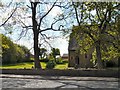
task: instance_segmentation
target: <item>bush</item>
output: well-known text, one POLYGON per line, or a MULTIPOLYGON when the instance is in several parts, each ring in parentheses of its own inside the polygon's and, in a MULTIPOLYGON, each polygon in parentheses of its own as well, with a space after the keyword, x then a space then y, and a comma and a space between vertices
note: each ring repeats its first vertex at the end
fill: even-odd
POLYGON ((54 60, 50 60, 46 65, 46 68, 51 69, 53 69, 55 67, 56 63, 54 60))
POLYGON ((63 62, 62 58, 57 58, 56 60, 56 64, 63 64, 63 62))

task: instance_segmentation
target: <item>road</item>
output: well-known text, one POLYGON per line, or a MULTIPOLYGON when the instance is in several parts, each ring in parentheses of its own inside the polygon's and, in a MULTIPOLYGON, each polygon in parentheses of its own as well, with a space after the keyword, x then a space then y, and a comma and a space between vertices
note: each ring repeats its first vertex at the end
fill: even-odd
MULTIPOLYGON (((100 77, 76 77, 60 76, 46 76, 30 75, 8 75, 2 74, 0 75, 1 87, 4 88, 3 90, 6 90, 4 89, 7 88, 18 88, 16 89, 23 88, 33 88, 31 89, 36 88, 57 88, 55 89, 64 88, 83 88, 85 90, 92 90, 96 88, 99 88, 107 90, 108 89, 113 90, 115 90, 113 89, 118 90, 118 79, 116 78, 100 77)), ((14 89, 10 89, 12 90, 14 89)), ((7 90, 9 89, 6 89, 7 90)))

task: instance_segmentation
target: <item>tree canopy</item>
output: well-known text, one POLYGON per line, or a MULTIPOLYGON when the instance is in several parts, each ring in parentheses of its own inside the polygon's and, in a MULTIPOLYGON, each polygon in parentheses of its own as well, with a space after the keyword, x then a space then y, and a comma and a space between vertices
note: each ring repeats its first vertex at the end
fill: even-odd
POLYGON ((2 63, 5 64, 17 63, 21 62, 30 61, 30 57, 27 55, 30 55, 30 51, 24 46, 21 46, 12 42, 11 39, 2 34, 0 34, 0 37, 2 37, 2 63))
POLYGON ((80 45, 82 49, 80 50, 88 52, 87 51, 91 48, 90 47, 94 46, 96 51, 93 53, 96 53, 97 64, 98 68, 102 68, 103 67, 102 62, 102 60, 109 60, 114 59, 119 57, 120 55, 118 52, 119 48, 118 42, 120 39, 119 32, 118 21, 120 17, 119 8, 120 4, 119 3, 109 2, 79 2, 77 3, 73 2, 73 5, 75 10, 76 20, 78 24, 78 26, 74 26, 73 29, 74 34, 80 45))

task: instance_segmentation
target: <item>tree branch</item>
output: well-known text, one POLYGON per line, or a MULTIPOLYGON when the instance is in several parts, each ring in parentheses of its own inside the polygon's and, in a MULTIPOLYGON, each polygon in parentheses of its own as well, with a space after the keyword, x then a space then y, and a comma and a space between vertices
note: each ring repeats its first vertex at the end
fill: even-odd
POLYGON ((112 36, 110 37, 114 39, 112 40, 116 40, 115 36, 114 36, 111 34, 107 32, 105 32, 107 35, 112 36))
POLYGON ((44 15, 40 18, 39 27, 38 25, 38 30, 40 30, 41 23, 44 17, 46 17, 48 15, 55 5, 57 1, 58 0, 56 0, 52 6, 45 15, 44 15))
POLYGON ((94 2, 94 3, 96 7, 96 13, 98 17, 98 18, 102 23, 102 19, 100 18, 98 6, 96 2, 94 2))
MULTIPOLYGON (((86 30, 83 30, 83 32, 87 34, 87 36, 88 34, 90 38, 91 36, 91 38, 95 43, 96 41, 96 40, 92 34, 90 34, 92 33, 86 30)), ((92 31, 90 27, 87 25, 88 26, 84 26, 86 27, 90 30, 92 31)), ((91 26, 92 26, 92 25, 91 24, 91 26)))
POLYGON ((31 9, 33 8, 28 5, 27 6, 27 7, 31 9))
POLYGON ((24 28, 29 29, 33 29, 33 26, 29 25, 28 27, 21 19, 18 18, 18 21, 24 25, 21 25, 23 29, 24 28))
POLYGON ((75 13, 78 25, 80 26, 80 23, 78 15, 77 9, 74 3, 74 2, 71 3, 73 4, 75 11, 75 13))
POLYGON ((27 29, 26 31, 22 29, 22 32, 20 34, 18 39, 17 40, 17 41, 21 39, 21 38, 26 36, 28 31, 27 29))
POLYGON ((105 41, 112 44, 114 48, 119 49, 119 45, 117 45, 111 41, 105 41))
POLYGON ((39 33, 50 30, 55 31, 64 31, 60 29, 62 28, 60 27, 65 27, 62 25, 60 25, 58 29, 54 29, 52 25, 50 28, 47 28, 39 31, 39 33))
POLYGON ((53 48, 50 43, 46 40, 46 36, 48 40, 49 38, 44 34, 40 33, 42 36, 45 42, 52 48, 53 48))
POLYGON ((11 14, 4 22, 4 23, 0 25, 0 27, 6 24, 11 17, 12 17, 14 13, 17 9, 17 7, 16 7, 11 14))

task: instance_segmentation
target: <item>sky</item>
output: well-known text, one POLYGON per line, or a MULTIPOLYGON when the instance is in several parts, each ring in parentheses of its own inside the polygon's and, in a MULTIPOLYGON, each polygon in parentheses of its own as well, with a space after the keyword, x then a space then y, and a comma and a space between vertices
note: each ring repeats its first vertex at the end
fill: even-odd
MULTIPOLYGON (((45 32, 46 35, 51 36, 60 36, 60 38, 56 38, 51 40, 48 40, 48 41, 52 47, 57 48, 61 49, 60 50, 61 55, 69 53, 68 52, 68 37, 66 40, 66 38, 62 36, 61 32, 45 32)), ((12 34, 6 34, 8 36, 16 43, 22 45, 24 45, 30 49, 33 47, 33 41, 32 30, 27 32, 29 33, 24 37, 23 37, 19 40, 18 41, 19 36, 21 33, 20 27, 17 27, 12 34)), ((54 7, 50 13, 49 14, 47 21, 48 23, 52 21, 52 19, 58 15, 63 13, 61 9, 58 7, 54 7)), ((9 12, 5 13, 4 13, 1 15, 0 16, 1 19, 5 18, 6 20, 6 16, 7 18, 9 12)), ((6 28, 0 27, 0 33, 4 33, 5 35, 6 31, 4 29, 6 28)), ((30 19, 28 19, 24 21, 25 23, 30 24, 30 19)), ((44 47, 50 50, 50 49, 49 45, 45 45, 42 47, 44 47)), ((52 6, 48 5, 46 8, 46 10, 50 8, 52 6)), ((9 10, 9 11, 13 9, 11 8, 6 9, 9 10)), ((10 22, 12 22, 11 18, 9 21, 10 22)), ((57 26, 59 24, 56 24, 56 28, 57 26)), ((31 51, 33 54, 33 49, 31 51)), ((22 15, 22 10, 21 13, 22 15)))
MULTIPOLYGON (((31 49, 31 51, 33 54, 33 49, 30 48, 34 48, 33 47, 33 34, 32 30, 28 30, 27 34, 26 35, 25 37, 24 34, 25 36, 25 32, 21 34, 22 31, 21 24, 20 26, 21 21, 25 23, 27 25, 32 25, 31 12, 31 10, 27 10, 27 12, 24 10, 27 5, 29 5, 31 4, 27 1, 29 0, 23 0, 28 2, 24 3, 27 4, 22 6, 22 9, 17 9, 17 13, 16 11, 14 15, 16 17, 9 20, 10 23, 14 23, 14 19, 18 19, 17 21, 20 21, 16 24, 17 26, 18 27, 8 28, 7 26, 11 24, 6 24, 6 27, 2 28, 4 27, 0 27, 0 33, 4 33, 5 35, 6 31, 5 29, 9 29, 9 31, 15 30, 14 31, 12 34, 7 34, 7 36, 8 36, 16 43, 22 45, 24 45, 29 48, 27 49, 31 49), (22 37, 19 41, 18 39, 20 35, 22 35, 22 37), (20 15, 23 18, 20 18, 19 20, 20 15)), ((69 38, 64 37, 61 33, 62 32, 47 31, 42 34, 46 34, 48 37, 55 36, 53 37, 59 36, 59 38, 51 39, 47 40, 52 47, 55 48, 59 48, 60 50, 61 55, 66 54, 68 54, 68 44, 69 38)), ((52 9, 52 10, 47 16, 47 17, 44 21, 44 27, 43 25, 41 29, 44 29, 46 27, 50 27, 51 23, 54 21, 53 17, 54 19, 57 15, 61 15, 65 12, 62 9, 56 6, 52 9)), ((3 13, 1 14, 0 15, 0 24, 1 26, 1 22, 6 20, 10 14, 12 12, 13 8, 14 5, 11 5, 13 6, 6 9, 0 9, 0 13, 3 13)), ((69 22, 66 24, 63 21, 56 24, 55 24, 54 28, 58 27, 60 24, 65 25, 67 25, 65 26, 71 30, 73 25, 77 25, 76 19, 69 20, 72 19, 70 18, 66 20, 69 22)), ((37 14, 37 18, 38 18, 42 15, 43 15, 45 11, 49 10, 51 6, 49 3, 48 5, 44 6, 45 5, 41 6, 40 7, 40 14, 37 14)), ((51 49, 49 45, 47 44, 42 44, 42 47, 47 49, 48 51, 49 53, 51 49)), ((9 0, 1 0, 0 3, 1 6, 1 1, 5 3, 8 3, 9 6, 9 0)), ((42 41, 41 38, 39 38, 40 44, 43 43, 43 39, 42 41)), ((70 13, 70 10, 66 9, 68 10, 64 9, 68 12, 66 13, 70 13)), ((94 15, 95 15, 95 11, 90 12, 94 15)), ((15 1, 19 1, 19 2, 22 0, 12 0, 15 1)), ((76 18, 75 17, 75 15, 73 15, 72 18, 76 18)), ((22 5, 21 3, 20 7, 22 5)), ((67 35, 68 36, 70 33, 67 35)))

